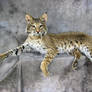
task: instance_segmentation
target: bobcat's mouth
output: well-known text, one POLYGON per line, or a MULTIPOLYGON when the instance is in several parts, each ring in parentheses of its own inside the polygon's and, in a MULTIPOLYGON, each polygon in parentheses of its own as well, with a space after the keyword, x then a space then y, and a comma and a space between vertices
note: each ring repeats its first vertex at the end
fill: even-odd
POLYGON ((45 32, 37 32, 31 34, 34 36, 42 36, 46 35, 47 32, 43 31, 45 32))
POLYGON ((47 34, 47 32, 45 31, 41 32, 37 32, 31 31, 32 32, 28 31, 27 32, 27 33, 32 35, 33 36, 43 36, 47 34))

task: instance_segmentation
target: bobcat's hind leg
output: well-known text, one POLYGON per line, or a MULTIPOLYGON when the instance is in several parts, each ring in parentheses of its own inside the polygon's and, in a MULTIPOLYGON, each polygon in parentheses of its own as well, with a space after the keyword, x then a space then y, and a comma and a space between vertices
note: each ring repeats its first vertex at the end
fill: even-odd
POLYGON ((74 49, 72 53, 71 53, 74 57, 74 59, 72 65, 72 69, 75 70, 78 68, 78 60, 80 59, 81 55, 82 55, 78 49, 74 49))
POLYGON ((88 57, 86 57, 86 61, 84 65, 88 66, 87 67, 92 63, 88 57))
POLYGON ((87 66, 91 64, 92 62, 92 49, 88 48, 88 52, 86 53, 85 54, 86 58, 86 62, 85 65, 87 65, 87 66))

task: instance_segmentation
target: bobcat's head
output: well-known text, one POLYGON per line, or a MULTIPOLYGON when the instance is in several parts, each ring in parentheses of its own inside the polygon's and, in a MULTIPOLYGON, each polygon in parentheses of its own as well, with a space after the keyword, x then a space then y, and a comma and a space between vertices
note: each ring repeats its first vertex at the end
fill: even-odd
POLYGON ((46 24, 47 20, 47 13, 44 13, 41 17, 37 18, 35 18, 27 14, 25 17, 27 24, 26 30, 28 34, 31 34, 33 36, 44 36, 47 32, 47 28, 46 24))

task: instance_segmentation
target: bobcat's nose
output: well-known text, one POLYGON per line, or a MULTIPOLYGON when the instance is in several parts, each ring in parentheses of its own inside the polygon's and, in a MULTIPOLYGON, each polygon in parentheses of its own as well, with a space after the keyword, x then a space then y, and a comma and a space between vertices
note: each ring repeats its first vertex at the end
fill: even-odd
POLYGON ((36 32, 39 33, 39 31, 36 32))
POLYGON ((41 31, 37 30, 36 32, 39 33, 41 31))

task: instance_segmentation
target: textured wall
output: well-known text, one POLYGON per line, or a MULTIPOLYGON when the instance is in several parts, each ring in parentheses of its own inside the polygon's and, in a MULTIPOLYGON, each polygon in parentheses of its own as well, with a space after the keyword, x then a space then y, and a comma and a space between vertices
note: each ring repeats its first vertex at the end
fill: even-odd
MULTIPOLYGON (((28 13, 35 17, 40 16, 43 12, 47 11, 48 13, 48 21, 47 23, 48 27, 48 31, 54 33, 64 32, 71 31, 78 31, 85 32, 89 34, 92 34, 92 0, 0 0, 0 53, 17 46, 21 43, 26 39, 27 35, 25 32, 25 25, 26 27, 25 18, 25 14, 28 13)), ((17 82, 18 84, 17 77, 18 77, 17 72, 17 68, 15 68, 17 62, 20 61, 22 62, 23 78, 22 89, 23 87, 24 92, 92 92, 92 64, 88 65, 88 67, 84 65, 85 61, 84 57, 79 61, 81 61, 79 64, 79 68, 76 72, 71 70, 71 65, 73 58, 74 57, 67 56, 61 57, 61 55, 55 58, 54 62, 49 66, 50 76, 46 78, 43 75, 39 67, 41 62, 43 58, 43 55, 38 55, 37 53, 33 53, 29 54, 30 53, 25 53, 18 57, 11 57, 7 59, 2 63, 0 65, 0 81, 3 80, 0 84, 0 92, 16 92, 17 88, 17 82), (5 79, 5 80, 2 79, 6 78, 5 79)))

